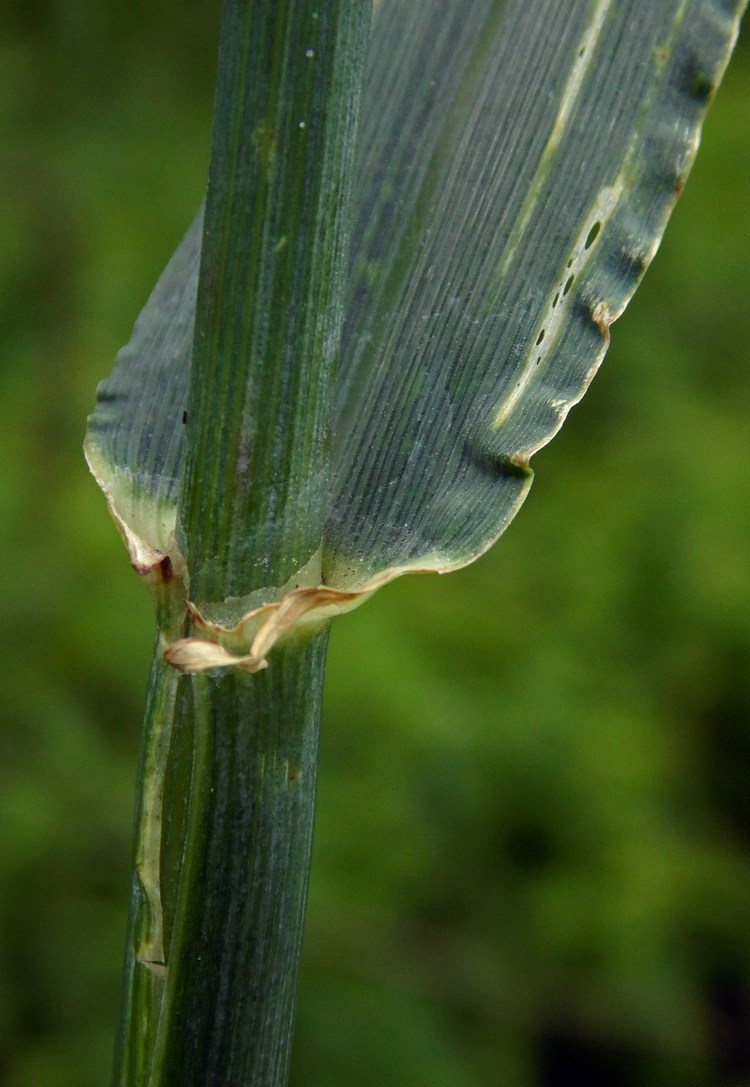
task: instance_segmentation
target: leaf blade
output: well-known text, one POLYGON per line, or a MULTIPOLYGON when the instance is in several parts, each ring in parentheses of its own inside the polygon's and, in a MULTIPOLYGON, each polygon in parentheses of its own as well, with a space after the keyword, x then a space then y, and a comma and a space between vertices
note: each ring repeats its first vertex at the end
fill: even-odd
MULTIPOLYGON (((556 433, 570 407, 579 400, 606 350, 609 324, 620 314, 650 261, 693 157, 709 91, 718 81, 735 35, 740 5, 678 0, 658 4, 594 2, 521 4, 478 3, 461 6, 466 19, 479 26, 477 61, 488 64, 480 78, 464 73, 473 90, 463 97, 446 83, 446 107, 435 121, 463 131, 450 156, 433 136, 435 162, 419 176, 433 175, 432 194, 409 196, 400 233, 420 241, 394 274, 395 258, 379 283, 366 253, 357 256, 376 284, 350 307, 345 366, 339 469, 328 528, 328 581, 344 585, 366 583, 377 569, 452 569, 474 559, 494 541, 514 514, 528 490, 527 459, 556 433), (353 411, 347 397, 349 388, 358 391, 353 411), (507 147, 515 149, 510 164, 502 159, 507 147), (450 113, 463 110, 463 126, 450 113), (528 63, 533 53, 544 63, 528 63)), ((427 38, 452 6, 437 2, 420 6, 421 29, 427 38)), ((398 211, 387 208, 370 234, 377 241, 398 211)), ((418 18, 400 0, 384 1, 382 13, 397 9, 405 20, 418 18)), ((397 149, 410 141, 398 130, 389 143, 397 149)), ((420 94, 416 76, 403 97, 420 94)), ((386 63, 399 66, 398 49, 386 63)))
MULTIPOLYGON (((451 570, 474 560, 496 540, 522 504, 532 481, 528 458, 551 439, 589 384, 607 348, 610 324, 622 312, 652 257, 693 158, 704 113, 729 56, 744 3, 739 0, 573 0, 564 6, 549 0, 423 0, 381 0, 374 19, 369 79, 364 94, 349 293, 336 396, 333 481, 329 498, 322 571, 326 586, 363 595, 406 571, 451 570)), ((178 419, 187 382, 194 267, 176 255, 155 292, 170 302, 147 306, 131 341, 136 353, 157 344, 149 364, 159 379, 164 412, 178 419), (184 350, 168 353, 181 331, 184 350)), ((157 504, 172 509, 179 456, 168 454, 142 484, 157 504)), ((144 414, 139 391, 133 390, 125 414, 144 414)), ((133 373, 132 353, 125 348, 116 366, 133 373)), ((103 452, 102 427, 94 423, 89 438, 103 452)), ((123 458, 113 439, 103 455, 123 458)), ((164 449, 180 448, 174 429, 164 449)), ((123 478, 136 476, 129 460, 123 478)))

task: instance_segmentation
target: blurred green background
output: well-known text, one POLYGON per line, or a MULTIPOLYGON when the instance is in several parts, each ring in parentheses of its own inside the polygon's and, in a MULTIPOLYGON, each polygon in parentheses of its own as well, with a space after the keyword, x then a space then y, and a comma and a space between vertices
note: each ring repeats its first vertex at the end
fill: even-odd
MULTIPOLYGON (((406 579, 337 624, 332 638, 315 852, 292 1087, 549 1087, 571 1082, 619 1087, 739 1087, 750 1084, 750 387, 747 375, 750 267, 750 42, 745 41, 717 99, 695 172, 643 290, 619 325, 604 370, 560 437, 535 460, 538 480, 517 522, 486 559, 456 576, 406 579)), ((79 449, 95 390, 200 199, 206 166, 218 5, 212 0, 9 0, 0 14, 0 337, 0 519, 3 679, 0 691, 0 1078, 1 1087, 93 1087, 107 1082, 125 922, 135 761, 152 632, 150 601, 134 576, 79 449)))

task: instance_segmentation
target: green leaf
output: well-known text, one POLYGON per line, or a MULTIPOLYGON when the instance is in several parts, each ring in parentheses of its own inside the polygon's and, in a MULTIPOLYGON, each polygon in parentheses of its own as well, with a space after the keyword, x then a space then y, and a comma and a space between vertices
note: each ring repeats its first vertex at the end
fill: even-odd
MULTIPOLYGON (((384 0, 376 6, 364 95, 348 298, 337 382, 328 513, 321 548, 325 615, 352 606, 384 582, 406 571, 445 571, 464 565, 486 551, 515 515, 531 484, 530 457, 550 440, 585 391, 608 346, 610 324, 621 314, 652 258, 695 155, 701 122, 730 53, 743 3, 735 0, 427 0, 384 0)), ((174 510, 182 460, 182 417, 187 389, 200 225, 196 221, 169 264, 108 381, 103 383, 87 439, 88 455, 120 519, 157 551, 174 557, 174 510)), ((315 605, 300 615, 293 580, 255 597, 208 633, 209 640, 225 641, 222 624, 236 637, 244 621, 252 668, 291 626, 316 619, 315 605)))

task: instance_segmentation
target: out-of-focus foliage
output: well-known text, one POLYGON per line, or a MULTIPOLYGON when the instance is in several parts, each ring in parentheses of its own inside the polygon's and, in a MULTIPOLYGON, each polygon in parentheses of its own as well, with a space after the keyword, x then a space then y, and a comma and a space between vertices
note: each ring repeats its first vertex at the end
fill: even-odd
MULTIPOLYGON (((750 54, 746 43, 730 69, 707 124, 702 154, 653 270, 614 337, 603 371, 562 435, 534 461, 538 479, 518 520, 487 559, 457 575, 402 580, 336 627, 332 641, 317 833, 293 1086, 553 1087, 567 1080, 617 1087, 737 1087, 750 1084, 750 480, 749 308, 750 54)), ((129 837, 136 754, 152 627, 150 611, 79 452, 92 395, 200 198, 206 166, 217 18, 215 3, 36 2, 7 4, 2 13, 0 264, 1 334, 0 525, 4 678, 0 692, 0 1077, 2 1087, 93 1087, 106 1081, 116 1008, 129 872, 129 837)))

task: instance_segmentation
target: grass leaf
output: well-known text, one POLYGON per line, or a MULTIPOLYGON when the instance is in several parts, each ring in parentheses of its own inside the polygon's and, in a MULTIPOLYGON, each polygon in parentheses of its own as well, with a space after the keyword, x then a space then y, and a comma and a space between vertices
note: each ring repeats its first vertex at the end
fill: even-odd
MULTIPOLYGON (((621 314, 652 258, 692 163, 704 114, 734 44, 742 3, 736 0, 461 0, 384 0, 376 5, 364 95, 346 315, 335 394, 333 453, 320 578, 341 595, 341 611, 404 571, 451 570, 472 561, 490 546, 515 515, 531 484, 530 457, 550 440, 587 387, 608 346, 610 324, 621 314)), ((200 231, 197 219, 168 266, 108 381, 102 384, 88 436, 88 456, 120 518, 161 553, 174 554, 174 507, 179 486, 200 231)), ((247 600, 247 614, 297 591, 293 582, 247 600)))

